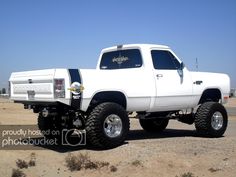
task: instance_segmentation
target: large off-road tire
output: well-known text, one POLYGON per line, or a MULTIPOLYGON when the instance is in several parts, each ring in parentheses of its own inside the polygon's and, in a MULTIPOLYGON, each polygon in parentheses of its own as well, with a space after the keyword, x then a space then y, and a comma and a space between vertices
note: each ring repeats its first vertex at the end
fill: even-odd
POLYGON ((163 118, 157 118, 155 119, 139 119, 140 124, 143 129, 148 132, 160 132, 164 130, 167 126, 169 122, 169 119, 163 118))
POLYGON ((207 103, 203 103, 198 109, 195 116, 195 126, 197 131, 201 136, 214 137, 221 137, 224 133, 226 130, 228 122, 228 118, 227 113, 224 107, 224 106, 219 103, 215 102, 205 102, 207 103))
POLYGON ((91 145, 92 144, 95 147, 105 149, 113 148, 118 146, 122 144, 125 140, 129 130, 130 124, 129 119, 127 113, 122 106, 119 105, 115 103, 105 102, 107 103, 102 103, 97 106, 92 110, 85 123, 85 127, 86 131, 87 139, 91 145))
POLYGON ((57 118, 55 117, 44 117, 40 114, 39 113, 38 120, 38 127, 42 134, 44 136, 49 139, 51 139, 55 138, 59 139, 61 135, 61 131, 62 129, 59 123, 59 120, 54 120, 57 118))

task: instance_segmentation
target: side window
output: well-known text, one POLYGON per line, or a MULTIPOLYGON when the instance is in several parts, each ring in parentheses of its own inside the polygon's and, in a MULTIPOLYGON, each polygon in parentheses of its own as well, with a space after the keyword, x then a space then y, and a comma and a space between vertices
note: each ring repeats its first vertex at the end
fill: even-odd
POLYGON ((121 50, 104 53, 101 60, 100 65, 100 69, 104 69, 102 70, 108 69, 106 70, 117 69, 134 68, 138 68, 142 66, 142 59, 140 51, 137 49, 128 49, 126 50, 121 50))
POLYGON ((178 60, 173 56, 173 54, 168 51, 160 50, 152 50, 151 52, 153 64, 155 69, 164 70, 178 70, 176 69, 180 68, 180 64, 178 60))

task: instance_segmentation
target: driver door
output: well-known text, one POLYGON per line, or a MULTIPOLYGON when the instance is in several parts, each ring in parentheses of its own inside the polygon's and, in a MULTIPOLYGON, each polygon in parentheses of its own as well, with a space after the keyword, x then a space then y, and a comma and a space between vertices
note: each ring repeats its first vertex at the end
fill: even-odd
POLYGON ((172 53, 171 51, 167 50, 152 50, 151 52, 154 69, 155 80, 156 86, 156 94, 154 106, 152 112, 164 111, 179 110, 187 108, 191 108, 192 104, 192 80, 189 72, 178 60, 172 53))

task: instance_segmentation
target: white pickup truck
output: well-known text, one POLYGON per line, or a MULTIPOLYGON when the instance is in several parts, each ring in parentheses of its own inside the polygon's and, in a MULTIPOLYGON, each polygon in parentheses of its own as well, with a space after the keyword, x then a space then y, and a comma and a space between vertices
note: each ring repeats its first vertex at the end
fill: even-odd
MULTIPOLYGON (((85 129, 88 141, 94 146, 104 148, 110 148, 115 147, 123 143, 128 133, 130 125, 129 120, 128 113, 132 112, 136 112, 143 129, 150 132, 156 132, 164 130, 167 126, 169 119, 176 119, 182 122, 190 124, 195 123, 196 130, 203 136, 214 137, 219 137, 223 135, 227 127, 228 119, 227 113, 222 104, 226 103, 229 97, 230 89, 230 78, 225 74, 194 72, 190 72, 181 61, 168 46, 144 44, 133 44, 129 45, 121 45, 103 49, 99 58, 96 69, 53 69, 19 72, 12 73, 9 80, 10 86, 10 96, 13 101, 17 103, 23 103, 25 107, 33 109, 34 113, 39 113, 38 124, 40 130, 85 129)), ((54 135, 46 135, 49 138, 54 135)))

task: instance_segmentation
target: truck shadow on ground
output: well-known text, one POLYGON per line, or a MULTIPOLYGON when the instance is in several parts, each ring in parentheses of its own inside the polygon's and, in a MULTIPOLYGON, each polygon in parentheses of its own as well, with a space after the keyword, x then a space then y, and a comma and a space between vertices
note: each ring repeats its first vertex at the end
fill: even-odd
MULTIPOLYGON (((166 129, 165 131, 157 133, 150 133, 143 130, 130 130, 125 142, 122 146, 126 144, 129 144, 129 142, 138 140, 153 139, 163 139, 168 138, 187 137, 197 137, 197 134, 195 130, 182 130, 170 129, 166 129)), ((46 150, 52 150, 60 153, 64 153, 82 150, 87 150, 102 151, 106 149, 101 149, 95 148, 87 143, 85 143, 86 145, 82 144, 84 145, 71 146, 70 144, 63 143, 63 145, 62 146, 61 142, 57 145, 33 145, 31 149, 46 150)), ((43 137, 37 137, 39 138, 34 138, 36 141, 36 139, 40 141, 41 139, 42 141, 43 137)))
POLYGON ((127 138, 128 141, 138 140, 149 139, 159 139, 168 138, 185 137, 197 137, 197 134, 195 130, 187 130, 171 129, 167 129, 162 132, 147 132, 143 130, 130 130, 130 132, 127 138))

